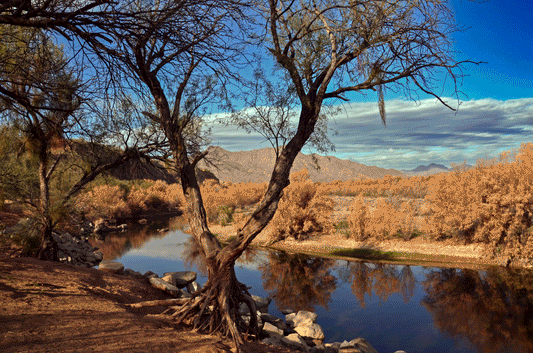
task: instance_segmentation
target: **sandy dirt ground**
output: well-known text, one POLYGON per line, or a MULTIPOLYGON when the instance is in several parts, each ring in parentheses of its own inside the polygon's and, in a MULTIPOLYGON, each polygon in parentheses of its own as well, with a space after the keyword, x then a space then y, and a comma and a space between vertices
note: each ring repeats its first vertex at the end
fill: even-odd
MULTIPOLYGON (((88 269, 59 263, 47 262, 29 258, 7 258, 3 256, 0 260, 0 352, 197 352, 201 353, 222 352, 231 352, 235 350, 231 341, 212 336, 193 332, 184 327, 175 327, 153 315, 159 313, 163 308, 127 309, 125 304, 147 300, 166 299, 167 295, 149 285, 147 281, 109 273, 95 269, 88 269)), ((256 353, 277 352, 290 352, 289 350, 265 345, 258 342, 248 342, 246 346, 247 351, 256 353)))

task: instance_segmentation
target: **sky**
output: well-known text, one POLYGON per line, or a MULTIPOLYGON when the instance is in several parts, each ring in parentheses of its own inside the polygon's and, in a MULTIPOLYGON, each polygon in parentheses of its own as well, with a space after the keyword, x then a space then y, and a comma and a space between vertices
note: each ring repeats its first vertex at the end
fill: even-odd
MULTIPOLYGON (((387 126, 382 126, 377 105, 377 95, 374 100, 372 91, 366 96, 359 95, 350 96, 351 101, 343 105, 340 113, 329 117, 330 140, 335 144, 335 150, 327 154, 367 165, 405 170, 432 163, 448 166, 452 163, 463 163, 474 164, 480 158, 494 158, 504 151, 519 148, 521 143, 533 141, 533 0, 492 0, 481 2, 462 0, 451 0, 451 5, 457 24, 465 30, 453 36, 457 58, 487 62, 480 65, 468 65, 461 87, 460 103, 457 113, 448 109, 434 99, 422 94, 417 102, 410 101, 403 97, 386 94, 387 126)), ((231 151, 249 150, 271 146, 260 135, 250 134, 236 128, 214 125, 211 143, 231 151)), ((445 100, 453 106, 457 106, 457 99, 450 95, 445 100)), ((304 146, 303 153, 315 153, 313 149, 304 146)))

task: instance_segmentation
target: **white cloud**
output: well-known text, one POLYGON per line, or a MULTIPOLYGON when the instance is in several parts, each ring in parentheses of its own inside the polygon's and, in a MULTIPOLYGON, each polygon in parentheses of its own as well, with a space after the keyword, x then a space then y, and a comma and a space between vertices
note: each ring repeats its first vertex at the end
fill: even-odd
MULTIPOLYGON (((495 157, 502 151, 517 148, 524 142, 532 141, 531 134, 533 127, 533 97, 503 101, 491 99, 470 100, 462 102, 456 114, 434 99, 425 99, 416 103, 404 100, 394 100, 386 102, 387 118, 387 125, 383 126, 376 103, 346 103, 339 114, 330 117, 329 129, 338 131, 338 135, 330 137, 336 147, 336 152, 329 153, 340 158, 353 160, 368 165, 375 165, 386 168, 411 169, 421 164, 436 163, 445 164, 467 162, 473 164, 479 158, 495 157)), ((260 134, 249 134, 234 127, 213 126, 213 144, 232 151, 248 150, 270 146, 260 134)), ((315 152, 304 147, 304 153, 315 152)), ((453 104, 453 97, 446 100, 453 104)))

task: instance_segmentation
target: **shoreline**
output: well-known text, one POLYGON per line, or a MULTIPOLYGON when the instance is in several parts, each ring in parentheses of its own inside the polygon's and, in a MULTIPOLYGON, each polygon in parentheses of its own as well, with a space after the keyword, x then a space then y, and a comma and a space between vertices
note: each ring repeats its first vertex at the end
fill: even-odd
MULTIPOLYGON (((481 244, 458 245, 451 241, 429 241, 419 238, 412 239, 407 241, 401 240, 387 240, 379 242, 370 240, 364 241, 356 241, 352 239, 348 239, 341 233, 331 233, 312 237, 306 240, 298 241, 291 239, 284 240, 272 243, 269 238, 268 229, 251 242, 251 246, 259 248, 269 249, 349 261, 368 261, 398 264, 417 265, 439 267, 456 267, 476 269, 497 266, 507 266, 507 258, 490 259, 484 256, 485 246, 481 244)), ((211 231, 215 234, 221 242, 228 242, 236 233, 236 225, 221 226, 216 224, 210 226, 211 231)), ((531 269, 531 266, 523 266, 512 265, 508 267, 531 269)))

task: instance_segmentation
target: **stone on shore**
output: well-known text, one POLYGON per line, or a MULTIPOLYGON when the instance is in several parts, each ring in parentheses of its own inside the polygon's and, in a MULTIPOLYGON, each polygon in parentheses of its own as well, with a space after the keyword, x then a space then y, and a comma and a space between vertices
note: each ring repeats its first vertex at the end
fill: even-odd
POLYGON ((143 277, 147 278, 151 278, 153 277, 158 278, 159 276, 155 273, 151 271, 146 271, 148 272, 144 273, 143 277))
POLYGON ((180 271, 176 272, 170 272, 164 273, 162 279, 166 281, 174 286, 179 288, 183 288, 187 286, 190 282, 196 281, 197 277, 196 272, 190 271, 180 271))
POLYGON ((285 321, 288 326, 293 327, 294 327, 294 318, 296 317, 296 313, 291 313, 286 315, 285 316, 285 321))
POLYGON ((271 298, 265 298, 254 295, 252 295, 252 298, 255 302, 257 310, 261 312, 262 313, 268 313, 268 307, 271 301, 271 298))
POLYGON ((339 353, 378 353, 370 344, 369 342, 362 338, 357 338, 349 342, 347 341, 342 342, 339 347, 339 353))
MULTIPOLYGON (((268 305, 270 304, 271 300, 270 298, 263 298, 258 296, 252 295, 252 299, 253 299, 256 305, 256 309, 262 313, 268 313, 268 305)), ((239 307, 239 314, 242 315, 249 315, 250 312, 248 307, 245 303, 241 303, 239 307)))
POLYGON ((268 334, 269 337, 275 336, 279 336, 279 337, 283 336, 283 330, 275 326, 268 322, 265 322, 263 328, 263 332, 267 334, 268 334))
POLYGON ((118 274, 124 274, 124 265, 118 262, 107 260, 102 260, 99 265, 99 269, 102 270, 115 273, 118 274))
POLYGON ((88 238, 81 236, 74 236, 68 233, 65 233, 60 235, 56 233, 52 233, 53 238, 57 244, 58 248, 58 258, 60 262, 62 262, 74 265, 89 267, 93 267, 99 264, 103 260, 103 255, 101 252, 97 252, 98 248, 94 247, 89 243, 88 238))
POLYGON ((319 340, 321 341, 325 339, 324 333, 320 325, 319 325, 315 323, 310 323, 312 324, 305 324, 297 326, 296 326, 294 330, 301 336, 304 338, 309 338, 313 340, 319 340))
POLYGON ((198 284, 195 280, 187 285, 187 290, 190 294, 194 294, 199 291, 201 290, 201 286, 202 285, 198 284))
MULTIPOLYGON (((262 319, 261 318, 261 312, 257 311, 256 310, 256 314, 257 326, 260 333, 262 331, 264 327, 264 323, 262 319)), ((241 317, 247 326, 248 325, 249 325, 251 320, 251 316, 249 315, 242 315, 241 317)))
POLYGON ((297 333, 293 333, 281 338, 281 340, 282 344, 288 348, 307 352, 309 351, 309 347, 308 347, 303 339, 297 333))
POLYGON ((182 295, 182 291, 178 288, 167 282, 162 279, 158 278, 151 277, 149 280, 153 287, 164 291, 170 294, 175 297, 179 297, 182 295))
POLYGON ((124 270, 124 274, 125 274, 132 277, 137 278, 143 278, 143 276, 140 272, 136 271, 133 270, 128 268, 124 270))
POLYGON ((317 318, 317 314, 312 312, 301 310, 294 317, 292 321, 293 321, 294 328, 295 327, 301 326, 309 324, 315 323, 317 318))
POLYGON ((261 316, 262 320, 269 323, 282 330, 286 330, 287 328, 287 326, 283 320, 273 315, 267 313, 263 313, 261 316))

